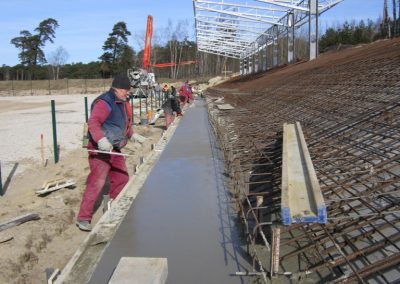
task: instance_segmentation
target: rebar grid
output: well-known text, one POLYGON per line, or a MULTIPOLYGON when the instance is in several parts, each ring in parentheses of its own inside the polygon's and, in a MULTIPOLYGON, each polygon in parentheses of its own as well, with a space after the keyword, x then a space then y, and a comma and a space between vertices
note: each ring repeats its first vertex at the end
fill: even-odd
POLYGON ((280 274, 291 275, 292 279, 300 279, 312 272, 312 277, 321 282, 333 282, 388 283, 400 279, 400 159, 400 47, 398 39, 395 44, 378 53, 373 51, 354 54, 330 64, 321 64, 301 72, 294 72, 283 82, 271 83, 262 90, 245 92, 227 88, 211 89, 208 95, 210 118, 222 147, 234 197, 238 201, 240 214, 245 224, 245 230, 255 262, 253 268, 269 272, 269 244, 271 236, 271 226, 281 226, 280 255, 280 274), (282 134, 283 123, 293 123, 297 121, 301 123, 311 156, 328 209, 328 224, 296 224, 284 227, 280 225, 280 194, 281 172, 282 134), (224 102, 236 106, 232 111, 216 111, 213 97, 223 96, 224 102))

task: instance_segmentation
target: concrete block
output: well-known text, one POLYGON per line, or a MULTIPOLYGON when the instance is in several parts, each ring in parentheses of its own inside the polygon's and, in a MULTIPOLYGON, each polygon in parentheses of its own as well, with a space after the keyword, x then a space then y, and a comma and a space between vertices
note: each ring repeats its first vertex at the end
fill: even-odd
POLYGON ((122 257, 119 262, 108 284, 164 284, 166 281, 168 273, 168 267, 166 258, 156 258, 134 257, 122 257))

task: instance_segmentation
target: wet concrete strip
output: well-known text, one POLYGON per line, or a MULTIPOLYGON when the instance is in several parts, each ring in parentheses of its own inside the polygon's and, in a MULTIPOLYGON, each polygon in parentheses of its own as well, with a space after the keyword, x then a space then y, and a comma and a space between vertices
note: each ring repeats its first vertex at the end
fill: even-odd
POLYGON ((123 220, 129 209, 142 187, 152 169, 161 155, 163 150, 179 124, 179 120, 176 120, 168 130, 163 135, 155 146, 155 151, 153 151, 144 159, 144 163, 139 167, 137 172, 114 201, 113 201, 111 209, 106 212, 100 219, 84 241, 79 247, 75 253, 63 269, 60 276, 56 279, 56 283, 87 283, 90 279, 99 261, 123 220))
POLYGON ((111 276, 121 257, 164 257, 168 259, 168 274, 167 283, 244 283, 245 279, 233 275, 238 271, 249 269, 246 252, 240 246, 241 241, 239 236, 234 213, 223 182, 223 165, 217 154, 214 138, 210 129, 204 101, 196 101, 194 106, 186 112, 179 126, 146 181, 98 265, 89 283, 107 283, 111 276))

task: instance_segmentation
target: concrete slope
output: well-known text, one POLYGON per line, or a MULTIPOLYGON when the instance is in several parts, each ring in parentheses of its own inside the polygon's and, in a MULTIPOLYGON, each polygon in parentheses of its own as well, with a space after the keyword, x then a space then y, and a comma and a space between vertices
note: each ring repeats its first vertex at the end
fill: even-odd
POLYGON ((167 283, 244 283, 244 279, 232 275, 237 271, 242 271, 249 266, 243 258, 247 254, 240 247, 235 220, 223 180, 223 166, 216 152, 215 140, 209 127, 205 101, 196 101, 194 107, 189 108, 144 185, 92 276, 90 283, 107 283, 120 258, 124 256, 145 257, 166 257, 168 261, 168 274, 167 283))

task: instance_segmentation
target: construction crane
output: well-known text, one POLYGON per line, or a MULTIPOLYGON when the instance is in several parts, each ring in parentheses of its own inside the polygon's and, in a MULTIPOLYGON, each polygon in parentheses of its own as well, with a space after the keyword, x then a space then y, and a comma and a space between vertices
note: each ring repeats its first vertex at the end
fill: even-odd
POLYGON ((197 61, 192 61, 194 60, 186 61, 182 61, 178 63, 174 62, 165 63, 151 64, 150 65, 151 49, 151 45, 153 30, 153 17, 149 14, 147 21, 147 25, 145 38, 145 42, 143 60, 143 67, 146 71, 150 67, 160 68, 171 67, 179 65, 197 64, 197 61))
POLYGON ((145 40, 143 56, 143 68, 135 67, 127 70, 128 76, 131 82, 131 86, 135 89, 135 94, 139 95, 138 94, 139 90, 143 96, 147 96, 141 87, 143 87, 146 89, 151 89, 156 83, 155 77, 154 73, 150 73, 149 70, 150 67, 159 68, 174 67, 172 66, 182 65, 195 64, 198 62, 193 60, 185 61, 180 61, 179 63, 173 62, 153 64, 150 64, 151 54, 151 46, 153 31, 153 17, 148 14, 146 31, 145 40))
POLYGON ((143 68, 147 71, 150 65, 151 47, 152 36, 153 32, 153 18, 150 14, 147 19, 147 25, 145 39, 144 51, 143 60, 143 68))

